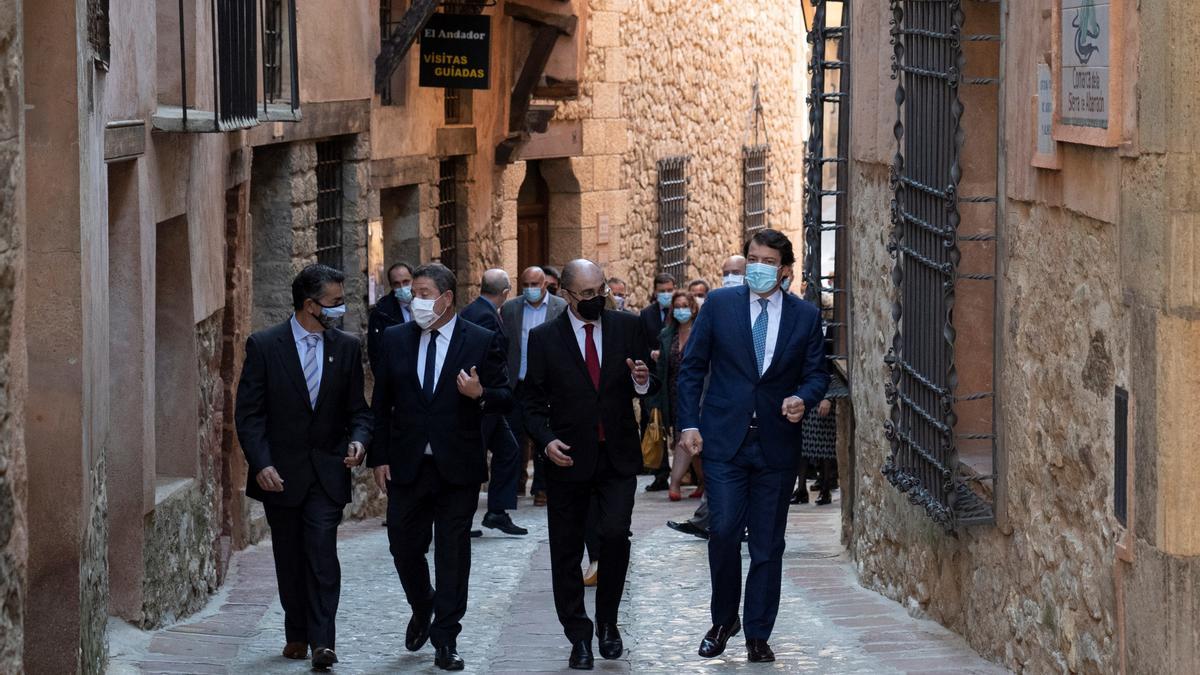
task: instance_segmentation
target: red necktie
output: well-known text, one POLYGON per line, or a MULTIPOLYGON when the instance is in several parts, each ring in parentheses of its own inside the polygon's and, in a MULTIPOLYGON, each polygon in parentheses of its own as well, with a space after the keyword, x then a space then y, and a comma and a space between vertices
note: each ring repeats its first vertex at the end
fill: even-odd
MULTIPOLYGON (((600 363, 596 346, 593 335, 594 325, 587 322, 584 326, 586 335, 585 344, 585 361, 587 369, 595 389, 599 392, 600 380, 600 363)), ((602 443, 605 439, 604 431, 602 421, 598 425, 598 437, 602 443)))

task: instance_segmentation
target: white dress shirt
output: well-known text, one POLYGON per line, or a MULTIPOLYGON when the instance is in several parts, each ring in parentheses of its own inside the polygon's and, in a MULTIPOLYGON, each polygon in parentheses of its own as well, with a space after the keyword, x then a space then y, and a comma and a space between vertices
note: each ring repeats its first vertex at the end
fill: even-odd
POLYGON ((291 331, 296 342, 296 346, 302 374, 309 348, 306 337, 311 334, 319 336, 315 346, 316 354, 317 379, 319 383, 323 374, 324 340, 323 333, 311 333, 301 325, 294 314, 290 319, 291 331))
POLYGON ((520 363, 518 377, 519 382, 524 380, 527 370, 527 364, 528 340, 530 331, 544 323, 547 317, 549 303, 544 294, 541 304, 535 307, 531 305, 526 301, 523 307, 522 317, 520 363))
MULTIPOLYGON (((438 335, 436 346, 433 386, 435 390, 439 382, 447 352, 450 345, 451 339, 458 317, 452 313, 450 321, 437 329, 438 335)), ((417 374, 420 385, 424 390, 425 364, 432 331, 423 330, 419 342, 417 358, 417 374)), ((431 446, 427 444, 424 455, 432 455, 431 446)))
MULTIPOLYGON (((782 310, 783 294, 777 289, 772 295, 767 298, 768 327, 763 360, 762 372, 765 373, 771 365, 778 338, 782 310)), ((750 324, 752 332, 754 324, 762 310, 760 302, 761 297, 751 291, 749 294, 750 324)))
MULTIPOLYGON (((602 324, 600 320, 590 322, 579 319, 569 308, 567 312, 582 356, 586 365, 586 338, 587 334, 585 326, 593 324, 593 340, 595 344, 599 365, 603 366, 602 324)), ((649 380, 644 384, 639 384, 634 380, 636 394, 645 395, 649 389, 649 380)))

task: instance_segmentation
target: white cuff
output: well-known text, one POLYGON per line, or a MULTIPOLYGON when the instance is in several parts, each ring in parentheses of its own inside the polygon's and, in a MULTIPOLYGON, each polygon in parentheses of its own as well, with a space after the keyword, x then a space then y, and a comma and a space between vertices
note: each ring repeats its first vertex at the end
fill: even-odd
POLYGON ((635 388, 635 392, 639 395, 644 395, 648 393, 650 386, 650 382, 648 379, 645 384, 638 384, 631 374, 631 376, 634 380, 635 388))

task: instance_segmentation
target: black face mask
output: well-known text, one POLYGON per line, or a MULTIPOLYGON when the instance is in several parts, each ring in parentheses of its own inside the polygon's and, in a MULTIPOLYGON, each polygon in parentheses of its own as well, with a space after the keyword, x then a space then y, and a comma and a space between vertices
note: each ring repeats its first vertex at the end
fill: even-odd
POLYGON ((606 304, 606 298, 602 296, 597 296, 587 300, 582 300, 578 302, 576 308, 581 318, 587 321, 594 321, 600 318, 603 310, 606 304))

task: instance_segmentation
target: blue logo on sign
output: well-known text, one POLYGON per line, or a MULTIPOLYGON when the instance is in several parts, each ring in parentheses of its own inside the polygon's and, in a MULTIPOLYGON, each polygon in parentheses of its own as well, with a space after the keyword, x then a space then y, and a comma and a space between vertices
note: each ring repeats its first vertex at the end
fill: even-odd
POLYGON ((1094 0, 1084 0, 1084 4, 1077 12, 1071 24, 1075 30, 1074 51, 1081 64, 1087 65, 1091 57, 1101 48, 1096 44, 1096 40, 1100 35, 1100 27, 1095 13, 1094 0))

